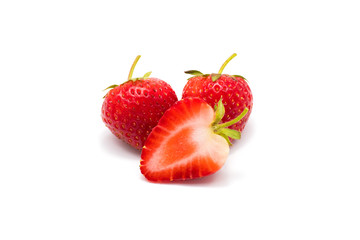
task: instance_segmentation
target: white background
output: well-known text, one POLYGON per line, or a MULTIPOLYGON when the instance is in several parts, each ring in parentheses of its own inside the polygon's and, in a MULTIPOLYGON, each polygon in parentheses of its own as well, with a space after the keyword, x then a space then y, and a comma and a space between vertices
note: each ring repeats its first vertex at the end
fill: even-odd
POLYGON ((360 198, 359 109, 360 57, 359 8, 356 1, 176 1, 5 1, 0 2, 0 104, 1 108, 0 141, 0 239, 246 239, 360 239, 360 198), (249 81, 254 95, 254 109, 241 139, 233 146, 225 166, 214 175, 199 180, 172 184, 156 184, 147 182, 139 171, 139 153, 115 138, 101 121, 100 112, 105 87, 125 81, 135 56, 142 54, 133 76, 141 76, 152 69, 153 75, 168 82, 180 97, 187 78, 183 70, 197 69, 205 73, 217 72, 221 65, 234 51, 239 54, 228 65, 224 73, 244 75, 249 81))

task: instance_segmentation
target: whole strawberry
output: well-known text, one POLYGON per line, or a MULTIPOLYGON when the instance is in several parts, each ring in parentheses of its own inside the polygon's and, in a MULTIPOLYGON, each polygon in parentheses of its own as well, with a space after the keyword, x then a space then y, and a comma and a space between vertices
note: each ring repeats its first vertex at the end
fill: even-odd
POLYGON ((253 98, 251 90, 247 83, 245 78, 239 75, 234 75, 222 74, 223 70, 230 60, 236 56, 234 52, 224 63, 221 67, 218 73, 208 74, 204 74, 196 70, 187 71, 184 73, 195 75, 189 79, 183 90, 182 98, 195 97, 199 97, 206 101, 210 106, 214 107, 217 102, 221 99, 225 107, 225 115, 222 121, 225 122, 229 121, 237 117, 246 107, 249 110, 247 115, 237 123, 231 126, 230 128, 241 132, 244 128, 252 110, 253 104, 253 98))
POLYGON ((133 71, 140 57, 140 55, 136 57, 136 58, 131 68, 127 81, 120 85, 112 85, 104 90, 111 89, 106 95, 102 107, 102 118, 105 124, 115 136, 123 140, 135 148, 140 150, 152 129, 156 126, 159 120, 167 109, 171 107, 178 99, 175 93, 169 84, 157 78, 149 78, 151 72, 146 73, 143 77, 137 78, 132 78, 133 71))

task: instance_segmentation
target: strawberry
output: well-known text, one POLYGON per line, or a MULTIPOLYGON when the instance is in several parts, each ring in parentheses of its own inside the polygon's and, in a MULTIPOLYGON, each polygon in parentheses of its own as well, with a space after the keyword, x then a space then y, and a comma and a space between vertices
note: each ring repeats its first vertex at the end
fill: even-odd
POLYGON ((140 150, 143 146, 146 139, 153 127, 155 127, 165 111, 169 108, 178 100, 175 93, 169 84, 157 78, 149 78, 151 72, 146 73, 143 77, 137 78, 132 78, 133 71, 140 57, 140 55, 136 57, 136 58, 131 68, 127 81, 120 85, 112 85, 106 89, 112 89, 105 95, 102 107, 102 117, 103 121, 113 134, 126 142, 135 148, 140 150))
POLYGON ((240 121, 229 128, 239 131, 242 131, 244 128, 252 110, 253 104, 253 98, 252 93, 245 78, 239 75, 234 75, 222 74, 223 70, 230 60, 236 56, 235 52, 233 55, 228 58, 222 66, 217 74, 204 74, 196 70, 185 71, 188 74, 195 75, 189 79, 183 90, 182 98, 193 97, 200 97, 213 107, 221 98, 225 108, 225 115, 222 121, 229 121, 233 119, 247 107, 249 110, 248 114, 240 121))
POLYGON ((187 98, 179 101, 166 111, 156 127, 152 130, 146 141, 141 154, 140 168, 141 172, 148 180, 157 182, 162 181, 184 180, 198 178, 212 174, 218 171, 224 164, 227 158, 229 151, 229 137, 236 139, 240 139, 240 132, 227 128, 239 121, 245 116, 248 110, 247 108, 236 118, 228 122, 219 124, 225 112, 221 99, 218 103, 215 110, 203 100, 199 98, 187 98))

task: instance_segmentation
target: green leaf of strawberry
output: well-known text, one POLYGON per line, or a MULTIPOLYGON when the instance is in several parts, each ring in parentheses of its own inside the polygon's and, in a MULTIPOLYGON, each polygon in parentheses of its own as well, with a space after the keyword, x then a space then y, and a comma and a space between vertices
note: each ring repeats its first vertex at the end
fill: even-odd
POLYGON ((215 113, 215 117, 214 124, 218 124, 224 116, 225 112, 225 109, 223 104, 222 103, 222 99, 220 99, 220 100, 214 107, 215 113))
POLYGON ((221 74, 211 74, 211 78, 213 82, 217 81, 221 76, 221 74))
POLYGON ((189 70, 184 72, 187 74, 194 75, 196 76, 201 75, 202 75, 204 74, 197 70, 189 70))
POLYGON ((120 86, 115 84, 113 85, 112 85, 104 89, 103 91, 105 91, 109 89, 112 89, 118 86, 120 86))
POLYGON ((240 77, 244 79, 245 81, 246 79, 246 78, 240 75, 232 75, 230 76, 236 77, 240 77))
POLYGON ((151 71, 146 73, 145 73, 143 77, 143 79, 149 78, 152 72, 151 71))

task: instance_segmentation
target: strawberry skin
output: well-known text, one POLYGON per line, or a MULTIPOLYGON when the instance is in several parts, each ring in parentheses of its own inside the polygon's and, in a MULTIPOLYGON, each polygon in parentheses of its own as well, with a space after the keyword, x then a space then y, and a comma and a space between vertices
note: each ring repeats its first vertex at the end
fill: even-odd
POLYGON ((157 78, 149 78, 150 72, 146 74, 141 78, 132 78, 132 73, 137 62, 140 56, 137 56, 129 74, 128 81, 120 85, 113 85, 108 88, 112 88, 106 95, 102 106, 101 115, 103 121, 113 134, 135 148, 141 150, 152 128, 156 126, 159 120, 167 109, 171 107, 178 99, 175 93, 169 84, 157 78))
POLYGON ((248 114, 241 120, 237 123, 231 126, 230 128, 235 130, 242 131, 246 124, 252 110, 253 102, 253 98, 251 90, 245 79, 239 76, 237 77, 223 74, 215 81, 213 81, 211 75, 205 76, 196 76, 189 79, 183 90, 182 98, 195 97, 199 97, 206 101, 210 106, 214 107, 221 98, 225 108, 225 115, 223 119, 223 122, 229 121, 241 113, 247 107, 249 110, 248 114))
POLYGON ((228 135, 236 138, 240 138, 240 133, 226 128, 243 117, 247 113, 247 109, 233 122, 218 124, 223 116, 225 111, 224 107, 220 101, 218 105, 218 109, 215 113, 213 108, 200 98, 186 98, 177 102, 168 110, 165 113, 159 121, 157 126, 152 130, 146 141, 141 154, 140 167, 141 172, 148 180, 156 182, 191 179, 203 177, 217 172, 224 164, 227 158, 229 151, 229 144, 228 135))

